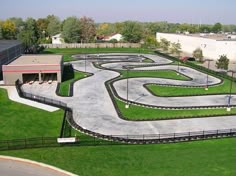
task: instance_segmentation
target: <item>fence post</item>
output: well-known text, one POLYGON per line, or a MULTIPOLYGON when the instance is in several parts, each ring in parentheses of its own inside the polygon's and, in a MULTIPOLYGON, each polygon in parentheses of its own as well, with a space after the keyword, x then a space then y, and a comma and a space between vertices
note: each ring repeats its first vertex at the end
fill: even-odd
POLYGON ((9 140, 7 140, 7 145, 8 151, 10 147, 9 144, 9 140))
POLYGON ((205 139, 205 134, 203 129, 203 139, 205 139))
POLYGON ((42 139, 42 147, 44 144, 44 138, 43 135, 41 141, 42 139))

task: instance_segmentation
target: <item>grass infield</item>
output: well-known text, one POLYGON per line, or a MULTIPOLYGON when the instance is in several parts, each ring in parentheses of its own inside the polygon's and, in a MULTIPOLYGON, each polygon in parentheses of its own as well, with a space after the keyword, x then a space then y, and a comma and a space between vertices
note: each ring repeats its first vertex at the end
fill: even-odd
POLYGON ((1 128, 0 129, 0 140, 13 139, 20 139, 38 137, 47 136, 45 137, 56 136, 60 135, 60 130, 64 111, 60 110, 53 112, 49 112, 42 110, 38 109, 9 100, 7 95, 7 91, 4 89, 0 89, 0 124, 1 128))

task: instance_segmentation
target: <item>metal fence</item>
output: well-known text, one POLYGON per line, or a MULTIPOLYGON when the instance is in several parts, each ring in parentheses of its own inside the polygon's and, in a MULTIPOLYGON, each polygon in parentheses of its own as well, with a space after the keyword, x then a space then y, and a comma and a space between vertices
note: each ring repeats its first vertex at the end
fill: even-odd
MULTIPOLYGON (((57 101, 43 97, 35 96, 31 94, 26 93, 21 90, 21 85, 18 79, 16 82, 16 87, 18 92, 20 96, 35 100, 44 103, 56 106, 61 108, 65 110, 64 119, 61 132, 60 137, 70 137, 71 133, 70 132, 71 129, 68 127, 72 127, 88 135, 81 135, 79 141, 79 145, 98 145, 122 143, 140 144, 161 143, 166 143, 188 141, 209 139, 212 138, 233 137, 236 137, 236 129, 225 129, 202 131, 187 132, 179 133, 157 134, 130 135, 106 135, 94 132, 90 130, 85 129, 77 124, 74 120, 73 116, 73 112, 65 103, 57 101)), ((0 141, 4 144, 3 146, 11 149, 15 145, 9 145, 14 142, 16 146, 28 148, 26 147, 40 147, 54 145, 56 138, 52 138, 53 142, 48 144, 47 142, 41 140, 41 138, 36 138, 35 140, 27 139, 25 143, 24 140, 19 140, 19 146, 17 140, 7 141, 9 142, 0 141), (36 141, 34 145, 27 141, 36 141)), ((45 138, 42 139, 45 140, 45 138)))
POLYGON ((19 95, 21 97, 34 101, 41 103, 42 103, 58 107, 62 109, 66 109, 68 108, 66 103, 64 103, 60 101, 44 97, 36 95, 35 95, 28 93, 22 91, 21 87, 22 85, 18 79, 15 83, 16 88, 19 95))
POLYGON ((0 150, 13 150, 17 149, 34 148, 51 147, 60 146, 57 142, 57 138, 55 137, 40 137, 36 138, 31 138, 23 139, 5 140, 0 140, 0 150))
POLYGON ((40 44, 40 46, 42 46, 46 48, 140 48, 141 46, 141 44, 137 43, 69 43, 71 44, 68 43, 64 44, 40 44))

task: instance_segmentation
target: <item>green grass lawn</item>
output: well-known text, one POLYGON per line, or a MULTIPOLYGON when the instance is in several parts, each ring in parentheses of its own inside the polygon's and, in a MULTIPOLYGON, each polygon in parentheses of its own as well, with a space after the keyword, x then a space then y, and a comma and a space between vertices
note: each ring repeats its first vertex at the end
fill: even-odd
POLYGON ((68 66, 64 66, 63 79, 62 83, 60 83, 60 85, 59 94, 63 96, 67 96, 69 95, 69 91, 70 85, 73 81, 76 81, 81 79, 85 77, 85 75, 88 76, 88 74, 83 72, 73 70, 68 66))
POLYGON ((1 128, 0 129, 0 140, 7 139, 17 139, 46 136, 48 137, 55 136, 59 136, 64 111, 60 110, 53 112, 49 112, 42 110, 11 101, 8 98, 6 89, 0 89, 0 124, 1 128))
POLYGON ((174 71, 170 70, 163 70, 147 71, 129 71, 127 76, 127 73, 127 71, 125 70, 119 72, 123 75, 120 77, 126 78, 128 76, 131 77, 144 77, 165 78, 171 79, 184 80, 189 80, 189 78, 185 76, 180 74, 181 75, 176 75, 178 74, 174 71))
POLYGON ((118 52, 129 53, 152 53, 154 52, 149 49, 139 48, 49 48, 51 49, 46 49, 42 52, 44 53, 51 54, 71 54, 88 53, 108 53, 115 52, 120 53, 118 52))
MULTIPOLYGON (((147 88, 156 95, 159 96, 176 96, 193 95, 197 95, 201 94, 205 95, 210 94, 228 94, 230 90, 230 87, 231 81, 227 79, 223 79, 223 83, 219 85, 213 86, 209 86, 208 90, 206 91, 204 87, 187 87, 189 88, 179 86, 177 87, 170 87, 166 86, 156 85, 151 84, 147 85, 147 88)), ((232 89, 232 93, 236 93, 236 83, 234 82, 233 81, 232 89)))
MULTIPOLYGON (((48 48, 50 49, 46 49, 41 53, 44 54, 60 54, 64 55, 64 62, 72 61, 77 60, 71 57, 71 56, 75 54, 79 54, 88 53, 92 54, 97 53, 141 53, 148 54, 153 53, 151 54, 155 53, 149 49, 139 48, 48 48)), ((147 59, 146 61, 150 62, 151 61, 147 59)))
POLYGON ((146 58, 145 59, 144 58, 142 62, 149 63, 153 63, 154 61, 152 59, 146 58))
POLYGON ((129 108, 125 108, 125 103, 121 101, 116 99, 116 103, 120 111, 125 119, 132 120, 154 120, 163 119, 182 118, 191 118, 197 115, 200 116, 213 115, 211 116, 218 115, 231 115, 236 114, 236 108, 232 108, 230 112, 226 111, 226 108, 220 109, 192 109, 194 110, 188 109, 172 110, 164 109, 160 109, 148 108, 135 105, 131 104, 129 108))
POLYGON ((235 167, 236 163, 236 138, 229 138, 227 139, 209 140, 193 142, 169 144, 149 145, 124 145, 102 146, 80 147, 45 148, 43 149, 32 149, 12 151, 4 151, 0 152, 1 155, 8 155, 30 159, 50 164, 82 176, 128 176, 155 176, 153 175, 162 176, 201 176, 231 176, 236 175, 236 171, 235 167))

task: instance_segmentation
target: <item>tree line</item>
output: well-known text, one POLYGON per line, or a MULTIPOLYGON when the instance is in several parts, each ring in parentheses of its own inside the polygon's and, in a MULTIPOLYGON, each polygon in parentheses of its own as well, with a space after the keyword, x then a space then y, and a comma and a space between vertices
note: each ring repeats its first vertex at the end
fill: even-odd
POLYGON ((217 23, 213 25, 206 25, 186 24, 162 22, 148 22, 128 21, 112 23, 97 23, 91 18, 85 16, 80 18, 74 16, 66 18, 65 20, 62 20, 58 17, 53 15, 49 15, 45 18, 41 18, 37 19, 32 18, 28 18, 24 20, 21 18, 13 17, 0 22, 0 39, 18 39, 22 41, 26 48, 29 48, 33 45, 43 43, 51 43, 51 37, 55 35, 60 33, 64 39, 66 43, 87 43, 96 41, 96 36, 104 36, 109 35, 113 33, 119 33, 123 35, 123 42, 129 42, 133 43, 142 42, 150 47, 154 47, 156 45, 156 41, 155 36, 156 32, 164 32, 171 33, 182 32, 187 31, 191 33, 200 32, 214 32, 216 33, 221 31, 228 32, 236 32, 236 25, 222 25, 221 23, 217 23))

